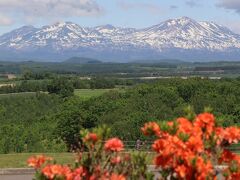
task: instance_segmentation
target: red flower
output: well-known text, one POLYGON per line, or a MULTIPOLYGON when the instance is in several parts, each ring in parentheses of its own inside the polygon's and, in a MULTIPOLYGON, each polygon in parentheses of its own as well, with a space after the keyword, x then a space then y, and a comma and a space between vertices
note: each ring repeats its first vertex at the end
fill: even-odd
POLYGON ((214 124, 215 123, 215 119, 213 114, 209 113, 201 113, 203 114, 199 114, 196 119, 197 123, 198 121, 206 124, 214 124))
POLYGON ((200 157, 197 157, 196 164, 197 165, 196 168, 197 172, 196 177, 197 180, 206 180, 206 178, 209 179, 211 179, 206 177, 210 177, 213 176, 213 171, 214 173, 212 163, 209 161, 205 162, 202 157, 198 156, 200 157))
POLYGON ((154 163, 157 167, 161 166, 159 167, 165 168, 169 168, 172 164, 173 161, 172 156, 162 155, 158 155, 156 158, 155 156, 154 163))
POLYGON ((160 133, 160 129, 159 125, 155 122, 147 122, 149 123, 145 123, 144 127, 141 128, 141 129, 144 134, 145 135, 147 136, 154 135, 158 136, 160 133))
POLYGON ((225 162, 228 163, 235 159, 236 157, 237 156, 228 150, 224 150, 223 153, 222 153, 220 158, 219 161, 221 163, 225 162))
POLYGON ((192 124, 188 119, 184 118, 179 118, 177 119, 178 125, 178 133, 184 133, 188 134, 192 132, 193 126, 192 124))
POLYGON ((43 175, 49 179, 53 179, 55 175, 53 174, 51 169, 51 165, 46 165, 48 166, 45 166, 42 170, 43 175))
POLYGON ((42 165, 43 164, 48 160, 51 160, 52 158, 44 156, 45 155, 37 155, 39 156, 35 156, 31 157, 27 160, 28 166, 32 167, 36 169, 40 168, 42 165))
POLYGON ((172 127, 174 124, 174 122, 172 121, 168 121, 167 124, 168 126, 172 127))
POLYGON ((184 179, 185 178, 187 173, 187 168, 183 165, 179 165, 181 166, 177 166, 177 168, 175 168, 176 173, 178 174, 180 178, 184 179))
POLYGON ((117 138, 113 138, 108 140, 107 140, 104 146, 104 149, 107 151, 119 151, 123 150, 124 145, 123 144, 121 140, 117 138))
POLYGON ((203 129, 204 131, 205 133, 206 131, 206 138, 210 138, 209 137, 212 133, 214 131, 215 123, 215 118, 213 114, 207 113, 201 113, 203 114, 199 114, 196 118, 194 125, 203 129))
POLYGON ((84 139, 85 142, 91 142, 96 143, 99 139, 97 135, 98 134, 92 133, 88 133, 84 139))
POLYGON ((239 180, 240 178, 240 172, 236 173, 234 173, 228 178, 231 180, 239 180))
POLYGON ((224 138, 226 140, 231 144, 232 143, 238 143, 238 142, 240 139, 240 128, 232 127, 227 128, 225 129, 224 138))
MULTIPOLYGON (((179 118, 176 123, 172 121, 168 123, 167 131, 161 131, 159 125, 153 121, 145 124, 142 130, 145 135, 156 135, 157 138, 152 145, 152 149, 156 152, 156 156, 154 159, 154 164, 162 170, 168 173, 169 178, 190 180, 189 179, 203 180, 216 178, 216 173, 213 167, 213 162, 217 162, 226 164, 226 168, 223 172, 227 179, 240 179, 240 156, 223 149, 226 146, 238 142, 240 139, 240 128, 235 127, 221 128, 215 126, 215 120, 213 115, 209 113, 204 113, 197 116, 194 121, 183 118, 179 118)), ((132 173, 136 173, 133 170, 131 158, 129 154, 122 156, 118 156, 118 153, 113 153, 123 150, 124 145, 121 140, 117 138, 113 138, 106 141, 103 148, 98 148, 102 151, 108 151, 105 153, 96 153, 94 148, 89 148, 89 153, 79 153, 77 168, 72 170, 67 166, 46 164, 47 157, 41 156, 30 157, 28 161, 29 166, 36 168, 39 173, 47 179, 54 179, 77 180, 87 179, 92 180, 102 179, 111 180, 125 180, 128 174, 131 178, 132 173), (86 158, 89 159, 88 163, 84 163, 86 158), (132 168, 128 173, 128 168, 132 168), (46 166, 43 167, 44 162, 46 166)), ((99 139, 97 135, 93 133, 88 133, 83 140, 88 143, 87 145, 94 147, 96 143, 99 139)))
POLYGON ((110 180, 126 180, 126 178, 122 175, 115 174, 113 173, 110 178, 110 180))
POLYGON ((162 139, 159 139, 155 141, 154 142, 152 145, 152 149, 157 152, 159 153, 166 148, 167 148, 170 142, 167 141, 162 139))
POLYGON ((82 178, 87 176, 87 170, 85 168, 81 167, 80 167, 76 169, 75 169, 72 174, 72 175, 74 178, 74 180, 81 180, 82 178))
POLYGON ((189 150, 193 150, 192 151, 200 153, 204 151, 204 145, 202 140, 201 137, 197 136, 191 136, 186 143, 188 149, 189 147, 189 150))
MULTIPOLYGON (((95 180, 100 179, 94 174, 90 176, 89 180, 95 180)), ((78 179, 81 180, 83 179, 78 179)))
POLYGON ((56 176, 61 176, 66 178, 67 179, 71 179, 69 178, 73 176, 71 174, 71 170, 68 166, 56 165, 58 164, 52 165, 48 164, 50 165, 45 166, 42 170, 43 175, 47 177, 48 179, 52 179, 56 176))
MULTIPOLYGON (((208 139, 212 135, 216 128, 215 129, 214 115, 207 113, 198 115, 194 123, 188 120, 189 119, 181 118, 177 119, 177 131, 170 131, 165 133, 164 136, 158 136, 158 139, 154 141, 152 146, 153 150, 157 152, 154 163, 156 166, 166 170, 172 169, 174 171, 172 172, 177 174, 178 179, 192 179, 205 180, 207 176, 211 179, 214 176, 213 167, 211 162, 203 159, 202 154, 210 158, 212 154, 209 154, 207 149, 204 148, 205 143, 204 139, 208 139), (179 136, 181 135, 187 135, 185 136, 179 136)), ((218 137, 214 137, 216 141, 218 137)), ((161 134, 161 131, 158 132, 161 134)))

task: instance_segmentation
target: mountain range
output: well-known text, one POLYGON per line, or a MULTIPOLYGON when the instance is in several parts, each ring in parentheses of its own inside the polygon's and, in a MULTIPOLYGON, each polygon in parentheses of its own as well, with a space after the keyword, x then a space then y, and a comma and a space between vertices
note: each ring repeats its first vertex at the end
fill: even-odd
POLYGON ((212 22, 199 22, 187 17, 180 17, 182 18, 171 19, 150 27, 140 29, 115 27, 111 25, 106 25, 94 27, 82 27, 77 24, 70 22, 57 23, 39 28, 31 26, 24 26, 20 28, 4 34, 0 36, 0 60, 26 60, 49 61, 61 61, 73 57, 95 58, 103 61, 122 62, 151 59, 151 60, 170 59, 177 59, 187 61, 193 61, 240 60, 240 36, 226 27, 217 24, 212 22))

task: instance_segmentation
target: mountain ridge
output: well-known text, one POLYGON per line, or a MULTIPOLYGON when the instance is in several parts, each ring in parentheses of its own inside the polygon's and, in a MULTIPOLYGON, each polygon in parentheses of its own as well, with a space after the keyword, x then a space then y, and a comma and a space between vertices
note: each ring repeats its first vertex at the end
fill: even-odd
POLYGON ((107 61, 119 61, 123 62, 132 61, 139 59, 180 59, 189 61, 232 60, 240 60, 240 35, 236 34, 226 27, 217 24, 212 22, 199 22, 187 17, 180 17, 182 18, 171 19, 149 27, 140 29, 116 27, 108 24, 106 25, 91 27, 83 27, 71 22, 65 22, 44 26, 40 28, 36 28, 32 26, 24 26, 4 34, 0 36, 0 59, 22 59, 26 58, 31 59, 44 60, 59 61, 76 56, 90 58, 99 59, 107 61))

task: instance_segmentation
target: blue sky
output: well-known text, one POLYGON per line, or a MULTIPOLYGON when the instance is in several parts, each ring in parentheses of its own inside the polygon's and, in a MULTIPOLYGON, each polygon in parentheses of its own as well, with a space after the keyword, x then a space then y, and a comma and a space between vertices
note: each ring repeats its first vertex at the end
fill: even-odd
POLYGON ((236 32, 240 33, 240 0, 0 0, 0 34, 4 33, 24 25, 33 25, 37 27, 61 21, 70 21, 78 24, 82 26, 94 26, 107 24, 111 24, 115 26, 128 27, 142 28, 157 24, 163 21, 171 18, 175 18, 183 16, 187 16, 199 21, 212 21, 224 25, 228 27, 236 32))

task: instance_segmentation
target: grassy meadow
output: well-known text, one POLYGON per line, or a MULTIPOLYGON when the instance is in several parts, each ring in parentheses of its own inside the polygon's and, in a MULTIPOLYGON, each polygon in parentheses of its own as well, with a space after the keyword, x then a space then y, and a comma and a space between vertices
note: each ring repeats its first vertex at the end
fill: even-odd
POLYGON ((83 100, 87 100, 93 97, 98 97, 112 90, 116 90, 117 91, 122 92, 125 90, 123 89, 115 88, 113 89, 75 89, 74 94, 79 97, 83 99, 83 100))
MULTIPOLYGON (((27 167, 27 163, 26 162, 28 158, 34 155, 38 155, 42 153, 15 153, 13 154, 0 154, 0 168, 22 168, 27 167)), ((70 153, 43 153, 44 155, 52 157, 59 163, 62 164, 72 164, 74 161, 74 154, 70 153)))
MULTIPOLYGON (((43 155, 51 157, 59 164, 69 164, 73 165, 75 161, 75 157, 76 155, 72 153, 16 153, 12 154, 0 154, 0 168, 27 168, 27 159, 32 156, 37 155, 43 155)), ((146 155, 148 164, 152 164, 152 160, 155 154, 154 152, 142 152, 147 154, 146 155)), ((133 153, 138 151, 130 151, 130 153, 133 153)))

